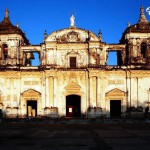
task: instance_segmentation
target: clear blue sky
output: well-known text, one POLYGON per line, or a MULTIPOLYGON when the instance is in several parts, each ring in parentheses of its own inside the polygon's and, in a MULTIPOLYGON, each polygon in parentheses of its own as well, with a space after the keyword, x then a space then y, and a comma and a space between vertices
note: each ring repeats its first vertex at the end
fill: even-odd
MULTIPOLYGON (((17 22, 24 33, 25 32, 27 37, 30 41, 31 44, 40 44, 43 40, 43 34, 46 29, 48 34, 50 34, 54 31, 57 30, 69 27, 70 22, 69 18, 72 13, 75 14, 76 20, 76 25, 77 27, 93 31, 96 35, 99 29, 101 29, 103 36, 103 42, 110 43, 118 43, 121 37, 123 31, 126 29, 128 21, 132 24, 138 23, 139 15, 139 10, 141 5, 143 5, 145 9, 150 6, 150 0, 0 0, 0 20, 2 21, 4 16, 4 12, 6 8, 8 8, 11 21, 15 26, 17 22)), ((115 60, 112 54, 109 64, 116 64, 115 60)), ((150 20, 150 16, 145 12, 147 19, 150 20)))

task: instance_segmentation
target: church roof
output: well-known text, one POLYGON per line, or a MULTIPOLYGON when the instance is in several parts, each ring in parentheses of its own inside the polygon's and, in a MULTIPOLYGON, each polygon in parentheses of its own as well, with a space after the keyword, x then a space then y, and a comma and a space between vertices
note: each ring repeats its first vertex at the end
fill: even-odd
POLYGON ((140 9, 140 16, 138 22, 135 24, 130 26, 129 24, 128 26, 125 31, 124 31, 122 39, 124 37, 126 33, 150 33, 150 24, 146 18, 144 13, 144 9, 142 6, 140 9))
POLYGON ((51 42, 68 43, 80 43, 90 41, 94 42, 98 42, 102 40, 102 39, 103 38, 99 37, 92 32, 91 31, 80 28, 77 28, 75 22, 75 18, 73 14, 70 18, 70 27, 55 31, 48 36, 47 37, 47 33, 44 33, 45 37, 44 35, 45 39, 44 37, 45 42, 51 42))
POLYGON ((25 35, 19 27, 13 25, 10 20, 9 16, 9 12, 8 9, 6 9, 4 18, 2 22, 0 22, 0 35, 9 34, 18 34, 22 36, 24 40, 24 41, 28 46, 29 42, 25 35))

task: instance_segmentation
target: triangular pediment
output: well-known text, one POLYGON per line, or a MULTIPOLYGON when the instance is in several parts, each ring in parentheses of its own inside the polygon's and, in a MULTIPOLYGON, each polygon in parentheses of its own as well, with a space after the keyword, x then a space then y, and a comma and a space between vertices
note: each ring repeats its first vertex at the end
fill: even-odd
POLYGON ((67 85, 65 89, 66 89, 67 93, 72 94, 81 94, 81 89, 80 85, 79 85, 75 82, 71 81, 73 82, 71 82, 67 85))
POLYGON ((71 50, 73 51, 68 52, 67 55, 79 55, 79 53, 75 51, 71 50))
POLYGON ((109 95, 109 97, 112 96, 118 96, 116 97, 121 96, 119 97, 125 96, 125 92, 119 89, 116 88, 106 93, 107 98, 109 95))
POLYGON ((41 94, 41 93, 35 90, 31 89, 28 90, 22 93, 22 96, 28 98, 32 99, 33 98, 38 98, 41 94))

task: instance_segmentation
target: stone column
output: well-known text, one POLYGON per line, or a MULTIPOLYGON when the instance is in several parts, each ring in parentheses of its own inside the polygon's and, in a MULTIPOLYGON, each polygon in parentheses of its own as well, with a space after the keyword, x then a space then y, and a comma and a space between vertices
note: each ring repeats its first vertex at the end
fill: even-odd
POLYGON ((49 96, 50 108, 52 106, 53 108, 54 104, 54 78, 53 77, 49 77, 49 96))
POLYGON ((18 89, 18 85, 20 88, 20 85, 18 79, 19 78, 14 78, 13 81, 13 105, 14 107, 18 107, 18 102, 19 104, 18 97, 18 93, 20 93, 18 89))
POLYGON ((46 90, 45 88, 46 93, 45 102, 45 107, 50 107, 49 96, 49 79, 48 78, 44 79, 46 80, 45 86, 46 90))
POLYGON ((93 77, 92 80, 93 78, 93 106, 96 107, 97 105, 97 77, 93 77))
POLYGON ((59 100, 57 100, 58 96, 58 89, 57 82, 57 78, 54 78, 53 91, 54 95, 53 100, 54 98, 53 102, 53 106, 56 107, 58 107, 57 101, 59 100))
POLYGON ((93 105, 92 101, 93 103, 93 98, 92 87, 93 83, 92 85, 93 81, 92 83, 92 77, 89 78, 90 81, 88 82, 90 82, 89 87, 90 91, 88 92, 90 92, 90 96, 89 105, 91 108, 93 105))
POLYGON ((13 106, 14 98, 13 94, 14 94, 13 90, 14 88, 14 84, 13 86, 14 79, 12 78, 10 78, 10 102, 11 108, 13 106))
POLYGON ((41 80, 41 97, 42 101, 40 102, 42 102, 42 106, 43 112, 44 114, 44 109, 46 105, 46 95, 45 97, 46 91, 45 92, 46 88, 45 85, 46 87, 45 82, 45 78, 44 73, 42 73, 41 80))
POLYGON ((104 77, 101 79, 101 107, 104 109, 102 110, 106 110, 106 99, 105 95, 106 91, 105 92, 106 86, 106 82, 105 84, 106 80, 104 77))
POLYGON ((96 107, 97 99, 97 78, 95 77, 90 77, 90 106, 95 107, 96 107))
POLYGON ((87 104, 86 102, 87 106, 87 110, 88 108, 90 103, 89 100, 90 100, 89 95, 90 85, 88 76, 88 72, 86 72, 85 81, 86 93, 85 91, 86 98, 87 104))
POLYGON ((136 80, 137 78, 137 108, 139 104, 139 78, 137 76, 136 80))
POLYGON ((101 78, 98 77, 97 80, 97 107, 101 107, 101 78))
POLYGON ((0 61, 2 58, 2 48, 0 46, 0 61))

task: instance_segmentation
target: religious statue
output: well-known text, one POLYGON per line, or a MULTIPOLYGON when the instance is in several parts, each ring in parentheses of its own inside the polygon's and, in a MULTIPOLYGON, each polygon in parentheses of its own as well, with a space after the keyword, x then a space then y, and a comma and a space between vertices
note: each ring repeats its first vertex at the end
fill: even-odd
POLYGON ((146 10, 146 11, 150 16, 150 8, 149 6, 146 10))
POLYGON ((70 18, 70 25, 71 27, 75 27, 75 18, 73 14, 70 18))

